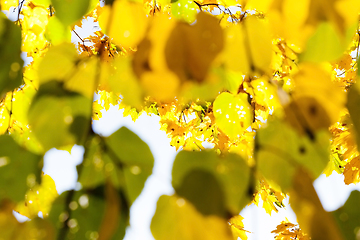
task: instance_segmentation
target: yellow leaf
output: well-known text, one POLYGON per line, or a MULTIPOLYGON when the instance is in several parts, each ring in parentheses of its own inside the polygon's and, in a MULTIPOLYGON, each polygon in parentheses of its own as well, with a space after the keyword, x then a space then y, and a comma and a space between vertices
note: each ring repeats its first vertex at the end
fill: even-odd
POLYGON ((106 34, 113 38, 115 43, 125 48, 130 47, 136 47, 143 37, 147 26, 147 21, 145 13, 142 4, 130 1, 124 0, 117 0, 111 5, 106 5, 99 19, 100 26, 106 34))
POLYGON ((242 240, 247 240, 246 232, 250 232, 244 229, 244 225, 242 221, 244 218, 240 215, 239 215, 232 217, 229 221, 229 223, 231 227, 231 229, 234 239, 238 239, 239 238, 242 240))
POLYGON ((246 47, 245 45, 246 37, 241 28, 237 25, 232 25, 224 30, 225 36, 225 47, 223 53, 223 57, 226 67, 230 70, 239 71, 245 74, 250 72, 250 60, 247 56, 246 47))
POLYGON ((339 119, 341 111, 345 107, 346 98, 345 94, 336 83, 331 82, 331 75, 319 66, 314 64, 303 64, 300 66, 300 70, 294 77, 295 89, 292 95, 294 100, 289 106, 287 113, 289 118, 293 119, 289 121, 294 125, 294 121, 299 121, 300 125, 314 131, 321 128, 327 128, 339 119), (294 114, 291 118, 290 112, 294 114))
MULTIPOLYGON (((202 82, 205 78, 209 69, 210 65, 223 48, 223 32, 219 24, 217 19, 211 15, 203 12, 200 12, 197 16, 197 22, 192 26, 188 28, 185 33, 185 44, 184 48, 186 52, 185 63, 193 79, 197 81, 202 82)), ((167 57, 167 61, 170 69, 174 69, 174 56, 171 56, 171 52, 166 53, 167 57)), ((174 44, 170 46, 176 49, 176 42, 173 42, 174 39, 170 38, 168 44, 174 44)))
POLYGON ((43 217, 47 217, 50 211, 53 202, 58 195, 55 184, 54 180, 48 175, 42 175, 42 179, 41 184, 34 187, 27 192, 25 199, 25 201, 19 203, 15 209, 18 213, 31 219, 37 217, 39 212, 42 212, 43 217))
POLYGON ((255 10, 261 12, 267 12, 270 6, 273 1, 274 0, 266 0, 268 1, 260 0, 242 0, 243 4, 240 5, 244 6, 244 10, 255 10))
POLYGON ((350 54, 345 54, 337 63, 337 65, 338 69, 342 69, 349 70, 351 67, 352 62, 352 58, 350 54))
POLYGON ((360 158, 359 156, 352 159, 345 165, 344 174, 344 183, 348 185, 352 183, 356 184, 356 183, 360 182, 360 158))
POLYGON ((252 116, 252 110, 250 105, 247 100, 248 96, 247 94, 241 93, 235 95, 225 92, 223 92, 216 98, 213 105, 213 109, 216 122, 220 129, 231 138, 235 139, 245 131, 251 124, 253 119, 252 116))
POLYGON ((226 65, 230 70, 239 71, 245 74, 252 72, 256 72, 265 73, 269 71, 269 69, 273 54, 272 49, 272 39, 269 26, 265 20, 262 20, 255 16, 249 16, 241 23, 239 25, 231 26, 225 30, 225 39, 226 43, 222 58, 226 65))
POLYGON ((30 221, 27 221, 22 223, 18 222, 13 213, 14 205, 13 203, 3 199, 0 203, 0 225, 1 239, 6 240, 14 240, 31 239, 42 240, 55 239, 55 235, 54 226, 47 221, 39 218, 35 218, 30 221))
POLYGON ((335 6, 334 7, 340 16, 342 17, 345 24, 345 26, 350 26, 358 21, 358 15, 360 8, 360 2, 356 0, 341 0, 343 1, 338 1, 334 4, 335 6))
POLYGON ((2 10, 10 10, 11 7, 18 7, 19 1, 17 0, 2 0, 0 1, 1 9, 2 10))
POLYGON ((315 26, 320 22, 325 20, 331 21, 336 27, 339 32, 344 32, 345 28, 345 23, 343 18, 337 10, 336 7, 340 1, 338 0, 327 0, 325 5, 323 0, 312 0, 311 2, 310 0, 309 10, 309 14, 306 20, 306 24, 309 24, 315 26))
POLYGON ((283 232, 289 228, 297 227, 296 226, 296 225, 286 221, 282 221, 281 224, 279 224, 275 230, 271 231, 271 233, 279 233, 283 232))
POLYGON ((93 120, 98 120, 102 117, 102 113, 101 112, 102 108, 100 104, 99 105, 98 101, 94 101, 93 104, 92 111, 93 109, 93 114, 92 116, 93 120))
POLYGON ((263 78, 256 79, 251 81, 251 85, 253 89, 254 93, 254 97, 257 104, 265 106, 272 112, 281 106, 277 93, 277 87, 270 82, 266 77, 261 77, 263 78))
POLYGON ((308 16, 309 10, 310 0, 297 1, 295 0, 275 0, 271 6, 271 9, 268 14, 269 20, 270 23, 274 32, 281 36, 287 41, 298 46, 299 47, 303 47, 306 41, 312 32, 312 29, 304 28, 305 21, 308 16))
POLYGON ((160 101, 171 101, 178 93, 180 82, 177 76, 168 68, 165 55, 166 49, 166 43, 175 24, 175 20, 169 20, 165 15, 161 15, 154 18, 151 25, 147 36, 139 45, 138 50, 135 55, 133 64, 135 73, 140 79, 140 87, 142 87, 144 93, 141 93, 141 89, 138 89, 139 83, 136 82, 135 76, 127 79, 130 79, 126 82, 133 88, 136 95, 129 90, 123 89, 124 93, 128 92, 129 100, 126 99, 126 95, 124 95, 124 100, 128 102, 132 98, 131 102, 136 103, 139 107, 140 103, 139 99, 141 95, 150 96, 160 101))
POLYGON ((180 83, 178 78, 173 72, 167 71, 161 72, 147 72, 143 74, 141 81, 141 85, 144 90, 146 95, 153 97, 158 100, 162 102, 167 102, 173 100, 176 95, 177 97, 180 83))
MULTIPOLYGON (((168 68, 166 60, 165 52, 167 47, 167 42, 176 24, 176 20, 170 19, 165 15, 161 15, 153 18, 150 24, 148 33, 145 39, 142 40, 138 47, 138 51, 134 54, 134 60, 133 64, 134 70, 137 76, 141 77, 142 74, 147 71, 162 71, 168 68)), ((181 45, 176 46, 182 49, 181 45)))
POLYGON ((36 34, 37 36, 40 34, 45 32, 46 24, 47 26, 49 17, 48 12, 45 8, 40 7, 36 7, 32 9, 32 11, 31 15, 27 21, 26 20, 27 25, 25 26, 27 30, 29 30, 36 34))
POLYGON ((7 102, 11 101, 11 93, 7 93, 3 101, 3 102, 0 103, 0 134, 4 134, 8 129, 10 125, 9 126, 10 121, 9 120, 10 114, 9 110, 6 105, 6 101, 7 102))
POLYGON ((275 230, 271 231, 271 233, 275 233, 275 240, 296 240, 294 239, 301 240, 310 240, 310 237, 306 234, 300 229, 299 228, 297 224, 289 223, 287 219, 286 221, 282 221, 277 227, 275 230))
POLYGON ((270 32, 269 25, 265 21, 260 19, 255 16, 248 16, 244 21, 244 32, 247 37, 247 50, 248 57, 250 64, 250 69, 254 68, 263 72, 267 72, 269 69, 272 57, 272 38, 270 32))

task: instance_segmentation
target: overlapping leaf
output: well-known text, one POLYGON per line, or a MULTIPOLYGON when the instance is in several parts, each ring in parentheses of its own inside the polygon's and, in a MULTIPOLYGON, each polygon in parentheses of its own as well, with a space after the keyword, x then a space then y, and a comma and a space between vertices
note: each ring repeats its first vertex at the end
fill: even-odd
POLYGON ((125 227, 127 226, 129 219, 129 207, 120 192, 115 189, 111 183, 106 183, 105 185, 101 185, 96 188, 74 192, 65 192, 54 202, 48 218, 51 223, 57 228, 57 237, 61 239, 69 239, 73 238, 80 239, 88 239, 91 237, 97 237, 107 239, 122 239, 125 233, 125 227), (68 202, 66 201, 70 194, 72 201, 68 202))
POLYGON ((19 27, 13 24, 10 20, 6 19, 5 15, 2 13, 0 13, 0 60, 1 64, 0 69, 0 95, 2 95, 8 91, 12 90, 17 87, 21 84, 22 74, 23 61, 20 56, 21 50, 21 31, 19 27))
MULTIPOLYGON (((97 74, 100 69, 97 58, 80 58, 73 44, 69 43, 62 43, 62 44, 52 47, 42 59, 39 64, 37 69, 39 77, 40 84, 55 80, 63 84, 65 89, 78 92, 92 100, 94 92, 98 89, 95 85, 97 74)), ((100 78, 97 83, 101 83, 100 78)))
POLYGON ((185 99, 197 99, 198 94, 206 90, 212 94, 207 94, 206 98, 213 99, 218 91, 222 89, 221 73, 217 75, 210 71, 213 63, 216 57, 220 52, 223 47, 223 35, 222 30, 216 19, 212 16, 201 11, 197 16, 197 21, 194 25, 190 25, 170 19, 163 16, 155 18, 146 37, 142 40, 134 57, 134 72, 139 77, 145 93, 161 101, 171 101, 174 97, 186 95, 185 99), (199 88, 198 84, 204 85, 203 88, 199 88))
POLYGON ((359 205, 360 199, 360 192, 358 191, 353 191, 350 195, 345 204, 341 207, 335 211, 332 212, 333 215, 343 235, 345 240, 351 240, 356 239, 359 233, 360 225, 360 217, 359 219, 360 211, 359 205))
POLYGON ((286 192, 292 186, 294 175, 299 167, 307 169, 314 180, 322 173, 329 161, 329 141, 330 137, 328 131, 320 131, 314 134, 313 140, 306 135, 301 135, 285 122, 277 120, 270 122, 266 128, 262 128, 258 130, 255 141, 255 156, 260 171, 267 179, 272 181, 282 188, 282 190, 286 192))
POLYGON ((250 169, 246 162, 240 157, 234 154, 230 154, 222 158, 216 155, 216 153, 211 151, 193 152, 182 151, 177 156, 175 160, 172 173, 173 177, 172 184, 175 190, 178 195, 185 198, 193 204, 200 213, 207 215, 215 215, 223 217, 228 217, 229 215, 235 215, 250 201, 252 186, 252 177, 250 169))
POLYGON ((203 239, 214 240, 218 239, 229 240, 233 239, 227 221, 220 217, 211 215, 212 216, 204 216, 187 200, 176 195, 170 196, 163 195, 158 200, 156 211, 151 223, 151 230, 153 235, 156 240, 165 240, 169 239, 180 240, 186 239, 190 240, 203 239))
POLYGON ((41 165, 40 160, 41 160, 41 156, 32 153, 19 146, 10 136, 6 135, 0 135, 0 200, 5 199, 9 199, 16 202, 24 199, 26 191, 34 184, 35 184, 36 180, 40 180, 41 165))
POLYGON ((145 33, 147 25, 146 16, 141 4, 136 2, 125 0, 115 0, 110 7, 110 5, 106 5, 102 14, 99 20, 101 27, 106 34, 113 38, 115 43, 123 47, 136 47, 143 37, 145 33))
POLYGON ((226 65, 230 70, 239 71, 244 74, 255 73, 266 73, 269 69, 272 58, 272 40, 269 25, 264 21, 255 16, 250 16, 243 20, 244 22, 234 26, 231 26, 225 30, 225 35, 226 43, 224 53, 224 61, 226 65))
POLYGON ((69 0, 65 1, 59 0, 51 0, 52 5, 55 9, 55 13, 58 19, 66 26, 72 25, 73 24, 80 19, 86 14, 89 8, 90 2, 90 0, 69 0))
POLYGON ((27 221, 20 224, 17 219, 14 217, 13 212, 14 205, 8 201, 0 201, 0 217, 1 215, 0 226, 1 238, 4 240, 15 240, 30 239, 43 240, 54 239, 55 237, 53 226, 44 220, 40 218, 36 218, 31 221, 27 221))
POLYGON ((89 130, 92 102, 87 98, 75 92, 68 91, 63 88, 61 83, 55 81, 51 81, 42 85, 41 85, 33 101, 28 114, 29 122, 37 138, 45 149, 46 150, 56 147, 57 148, 75 144, 84 144, 85 137, 89 130))
POLYGON ((104 140, 106 145, 105 152, 112 160, 116 168, 120 168, 123 180, 120 180, 121 188, 122 186, 130 206, 132 204, 141 192, 144 186, 146 179, 151 175, 154 162, 154 159, 149 148, 146 143, 141 140, 138 136, 126 128, 123 127, 104 140))
POLYGON ((59 236, 72 236, 80 239, 84 239, 92 234, 101 238, 108 239, 118 239, 124 236, 126 227, 129 223, 129 208, 141 192, 147 178, 151 174, 154 160, 148 146, 136 135, 126 128, 122 128, 107 138, 102 138, 98 136, 93 136, 87 147, 88 151, 84 160, 83 166, 79 167, 79 172, 80 176, 79 181, 82 186, 82 191, 64 193, 54 204, 54 210, 51 211, 50 216, 51 221, 59 227, 58 232, 59 236), (66 205, 70 195, 72 200, 68 210, 66 205), (66 226, 70 226, 70 230, 67 234, 66 226), (90 217, 93 221, 87 221, 90 217))
POLYGON ((152 172, 154 160, 148 146, 137 136, 132 132, 126 128, 121 128, 109 137, 104 139, 97 136, 91 140, 89 151, 82 167, 81 173, 79 181, 85 189, 91 189, 103 184, 107 181, 110 180, 115 187, 123 190, 129 205, 131 205, 141 192, 147 178, 152 172))

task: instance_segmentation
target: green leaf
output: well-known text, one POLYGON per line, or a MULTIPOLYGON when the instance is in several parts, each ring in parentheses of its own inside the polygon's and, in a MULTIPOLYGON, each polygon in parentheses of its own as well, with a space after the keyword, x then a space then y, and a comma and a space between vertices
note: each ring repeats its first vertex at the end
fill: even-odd
POLYGON ((88 11, 90 3, 90 0, 51 0, 52 4, 55 9, 55 14, 64 25, 67 26, 74 24, 74 23, 82 18, 88 11))
POLYGON ((65 25, 55 16, 51 18, 50 19, 46 29, 45 35, 48 41, 49 40, 53 45, 57 45, 63 42, 70 42, 71 40, 71 32, 69 27, 65 25))
POLYGON ((182 20, 189 23, 193 23, 195 21, 197 13, 197 5, 193 2, 195 1, 187 0, 179 0, 175 2, 172 2, 171 6, 172 14, 175 18, 182 20))
POLYGON ((41 85, 35 97, 29 110, 28 117, 29 122, 37 138, 44 148, 44 150, 48 150, 52 148, 58 148, 69 145, 78 144, 83 144, 84 138, 89 130, 90 126, 91 108, 92 104, 91 100, 77 93, 63 89, 62 84, 56 81, 52 81, 45 84, 41 85))
POLYGON ((252 113, 252 109, 247 99, 249 95, 242 93, 235 95, 231 94, 227 92, 223 92, 216 98, 213 104, 213 110, 217 126, 226 134, 231 138, 236 138, 240 135, 251 125, 253 118, 252 113))
POLYGON ((213 240, 232 240, 233 238, 231 234, 229 226, 226 219, 221 218, 217 216, 204 216, 197 211, 191 203, 175 195, 171 196, 166 196, 164 195, 159 198, 155 214, 152 220, 150 228, 153 235, 156 240, 166 240, 170 239, 175 240, 196 240, 200 239, 213 240))
POLYGON ((69 43, 63 43, 63 44, 56 46, 51 47, 44 57, 39 62, 38 73, 39 71, 39 80, 40 84, 43 83, 54 80, 62 81, 67 78, 73 74, 75 65, 78 60, 78 55, 76 49, 73 44, 69 43))
POLYGON ((332 212, 337 222, 341 232, 342 232, 345 238, 345 240, 351 240, 358 239, 358 237, 360 233, 360 209, 359 205, 360 201, 360 192, 358 191, 352 191, 348 199, 344 205, 340 208, 335 211, 332 212))
POLYGON ((15 25, 14 23, 7 19, 3 13, 0 13, 0 63, 1 61, 0 70, 0 96, 11 90, 21 85, 22 81, 22 73, 23 61, 20 56, 21 50, 21 32, 20 27, 15 25))
POLYGON ((122 239, 125 234, 125 229, 129 221, 129 209, 125 199, 122 196, 121 192, 116 191, 110 184, 100 186, 94 189, 90 189, 73 192, 71 191, 62 193, 58 199, 54 202, 48 218, 57 228, 57 235, 59 239, 77 239, 82 240, 93 238, 97 236, 101 239, 122 239), (71 197, 71 201, 67 203, 69 195, 71 197), (67 231, 65 229, 69 227, 67 231))
POLYGON ((120 57, 115 58, 113 63, 116 70, 113 75, 110 76, 108 81, 112 91, 117 94, 121 94, 123 98, 122 102, 127 105, 139 108, 143 105, 144 98, 143 95, 143 91, 141 87, 140 82, 133 71, 133 63, 130 58, 120 57))
POLYGON ((126 187, 124 187, 126 180, 124 177, 124 173, 123 171, 124 167, 122 164, 118 164, 116 155, 113 160, 107 153, 110 152, 106 148, 104 141, 101 137, 96 135, 91 139, 90 146, 82 165, 78 165, 78 171, 81 167, 81 173, 78 181, 81 183, 82 187, 87 188, 95 188, 101 185, 105 184, 106 181, 110 181, 118 189, 125 189, 126 187))
POLYGON ((94 136, 91 140, 86 154, 82 164, 77 166, 79 172, 79 168, 81 168, 81 174, 78 173, 79 177, 78 181, 84 189, 90 189, 95 188, 101 185, 105 184, 106 173, 114 170, 114 165, 110 162, 108 158, 105 158, 101 148, 101 140, 99 136, 94 136), (108 169, 108 171, 105 170, 108 169))
POLYGON ((36 179, 40 180, 41 167, 40 163, 41 157, 30 152, 19 146, 10 136, 6 135, 1 135, 0 138, 0 200, 8 198, 16 202, 24 199, 26 191, 35 184, 36 179))
POLYGON ((315 62, 334 61, 341 57, 344 51, 346 46, 340 38, 333 25, 329 21, 320 23, 315 32, 309 39, 306 45, 305 50, 299 57, 300 61, 315 62))
POLYGON ((301 135, 286 123, 279 120, 275 120, 270 122, 269 122, 267 127, 258 130, 255 140, 255 158, 258 164, 258 168, 260 171, 267 179, 272 181, 281 187, 283 191, 287 191, 292 186, 293 178, 297 168, 304 167, 309 173, 314 180, 322 173, 329 161, 329 150, 330 138, 329 133, 325 130, 318 131, 314 136, 314 139, 310 139, 307 135, 301 135))
POLYGON ((238 92, 240 86, 243 82, 244 81, 243 74, 241 73, 229 70, 228 69, 226 76, 226 88, 230 93, 235 94, 238 92))
POLYGON ((39 64, 38 70, 39 74, 39 80, 40 84, 55 80, 63 83, 66 90, 75 91, 87 97, 92 100, 95 92, 95 79, 99 70, 98 60, 96 57, 88 58, 80 58, 75 47, 72 43, 62 42, 64 43, 51 47, 50 49, 42 59, 39 64))
POLYGON ((196 169, 189 172, 183 178, 181 185, 176 188, 176 193, 190 201, 197 209, 200 212, 204 215, 216 215, 220 217, 226 216, 225 201, 224 193, 219 182, 216 178, 211 172, 198 169, 196 169))
POLYGON ((360 84, 358 83, 354 83, 350 89, 349 89, 347 97, 347 102, 346 106, 348 109, 350 116, 351 120, 352 120, 355 131, 355 133, 358 148, 360 145, 360 113, 359 109, 360 99, 360 84))
POLYGON ((211 151, 191 152, 185 151, 181 151, 176 157, 173 168, 172 175, 172 184, 177 194, 187 199, 203 214, 213 214, 228 217, 228 213, 235 215, 239 213, 243 207, 247 204, 250 199, 249 192, 251 188, 250 169, 246 162, 238 155, 234 154, 229 154, 223 157, 218 156, 215 152, 211 151))
POLYGON ((154 159, 150 150, 146 143, 141 140, 138 136, 125 127, 124 126, 107 138, 105 138, 105 143, 106 145, 105 152, 114 163, 116 167, 121 169, 124 178, 125 186, 124 190, 130 204, 131 205, 140 194, 144 186, 146 180, 151 174, 154 163, 154 159))

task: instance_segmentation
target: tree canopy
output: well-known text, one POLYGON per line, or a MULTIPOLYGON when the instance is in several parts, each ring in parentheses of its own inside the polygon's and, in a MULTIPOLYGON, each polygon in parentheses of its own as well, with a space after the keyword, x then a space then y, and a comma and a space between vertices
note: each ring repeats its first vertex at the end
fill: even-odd
POLYGON ((130 207, 141 192, 147 179, 152 173, 154 159, 149 146, 125 126, 107 137, 94 133, 91 124, 113 105, 120 108, 135 121, 142 114, 160 116, 161 129, 171 138, 171 145, 178 151, 172 170, 172 184, 175 194, 160 196, 151 224, 151 232, 156 240, 247 239, 240 212, 247 205, 260 202, 268 214, 283 207, 284 196, 290 196, 290 202, 299 223, 281 222, 273 232, 276 239, 357 240, 360 234, 360 191, 353 191, 344 206, 333 212, 325 212, 312 183, 321 174, 342 174, 346 184, 357 184, 360 180, 360 157, 357 148, 360 143, 360 83, 357 83, 359 50, 359 18, 360 2, 356 0, 170 0, 0 0, 0 95, 0 239, 122 239, 129 224, 130 207), (85 147, 83 160, 77 169, 81 188, 58 194, 52 177, 41 173, 44 154, 52 148, 70 151, 75 144, 85 147), (82 38, 78 33, 87 19, 101 26, 82 38), (19 224, 12 211, 27 217, 31 220, 19 224), (20 54, 24 53, 32 60, 25 66, 20 54), (13 22, 5 16, 17 11, 17 18, 13 22), (213 148, 204 148, 205 142, 213 148))

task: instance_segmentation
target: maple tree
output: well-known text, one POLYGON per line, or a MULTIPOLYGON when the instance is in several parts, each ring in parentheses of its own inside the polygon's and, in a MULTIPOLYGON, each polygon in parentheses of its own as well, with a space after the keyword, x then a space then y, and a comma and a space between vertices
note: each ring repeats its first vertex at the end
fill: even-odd
POLYGON ((276 239, 332 239, 355 240, 360 235, 360 192, 353 191, 344 206, 330 213, 324 210, 311 183, 321 174, 343 174, 346 185, 360 182, 360 158, 357 147, 360 143, 360 85, 356 82, 359 51, 359 19, 360 2, 355 0, 308 0, 304 1, 284 0, 108 0, 1 0, 0 33, 0 225, 1 239, 122 239, 129 224, 129 209, 142 190, 146 180, 151 175, 154 162, 150 149, 137 135, 123 127, 107 138, 92 132, 92 121, 100 119, 110 105, 116 105, 135 120, 140 114, 159 115, 161 127, 178 151, 172 170, 172 182, 175 192, 172 196, 160 196, 150 228, 155 239, 248 239, 239 212, 252 201, 258 205, 261 197, 264 210, 270 214, 282 207, 285 196, 289 194, 291 205, 297 215, 298 223, 281 222, 273 232, 276 239), (74 143, 85 147, 83 161, 77 168, 81 189, 67 191, 58 196, 51 176, 41 174, 43 156, 47 150, 54 148, 70 151, 74 143), (82 39, 77 32, 86 18, 99 23, 101 29, 82 39), (32 220, 20 224, 13 216, 13 210, 32 220), (18 11, 17 19, 12 23, 4 13, 18 11), (32 60, 25 67, 20 52, 26 53, 32 60), (80 39, 78 45, 71 42, 71 35, 80 39), (205 149, 203 142, 213 145, 213 149, 205 149), (100 100, 94 100, 95 92, 100 100))

